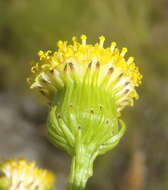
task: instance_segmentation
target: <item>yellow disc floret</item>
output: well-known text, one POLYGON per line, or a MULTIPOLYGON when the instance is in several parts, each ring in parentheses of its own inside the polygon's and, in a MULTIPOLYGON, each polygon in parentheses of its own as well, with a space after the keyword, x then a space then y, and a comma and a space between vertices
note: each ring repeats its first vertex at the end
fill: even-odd
POLYGON ((55 95, 59 90, 64 88, 74 82, 81 84, 86 81, 86 74, 88 73, 88 69, 90 69, 89 79, 88 89, 92 82, 99 88, 104 88, 104 90, 114 95, 117 101, 118 111, 122 109, 127 105, 133 105, 133 99, 138 97, 136 92, 135 87, 139 86, 141 82, 142 76, 139 72, 138 67, 135 65, 133 57, 125 58, 125 54, 127 53, 127 48, 123 48, 121 51, 116 47, 116 43, 112 42, 110 47, 104 48, 105 36, 99 36, 99 42, 94 45, 86 43, 87 38, 84 34, 81 37, 81 43, 77 41, 76 37, 72 37, 72 44, 67 44, 67 41, 58 41, 58 50, 54 52, 48 51, 44 52, 40 50, 38 54, 39 56, 39 62, 35 63, 32 67, 32 77, 29 79, 31 84, 31 89, 36 89, 51 102, 55 95))
POLYGON ((50 172, 49 171, 37 168, 34 162, 28 162, 24 159, 21 159, 17 160, 12 160, 6 161, 0 164, 0 172, 3 173, 5 179, 9 180, 9 190, 51 190, 55 182, 55 176, 50 172))

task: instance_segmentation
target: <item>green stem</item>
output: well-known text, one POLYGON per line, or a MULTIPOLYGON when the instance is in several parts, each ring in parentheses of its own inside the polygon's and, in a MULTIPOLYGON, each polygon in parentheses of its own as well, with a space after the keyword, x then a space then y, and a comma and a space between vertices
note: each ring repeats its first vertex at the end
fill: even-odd
POLYGON ((96 154, 93 155, 89 154, 87 154, 86 150, 82 155, 81 151, 80 154, 77 154, 73 157, 72 162, 69 181, 69 186, 68 190, 84 190, 89 177, 91 177, 93 173, 93 161, 95 160, 96 156, 96 154))

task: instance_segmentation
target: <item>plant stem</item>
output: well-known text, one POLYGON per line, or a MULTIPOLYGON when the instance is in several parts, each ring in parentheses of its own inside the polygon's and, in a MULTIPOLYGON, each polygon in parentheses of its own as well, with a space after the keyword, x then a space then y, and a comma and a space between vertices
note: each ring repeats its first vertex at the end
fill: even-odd
POLYGON ((92 155, 91 154, 87 154, 87 152, 83 152, 82 154, 80 151, 80 154, 75 155, 72 160, 71 170, 70 172, 69 185, 68 190, 83 190, 85 189, 88 178, 92 176, 93 172, 93 161, 95 160, 96 156, 96 154, 92 155))

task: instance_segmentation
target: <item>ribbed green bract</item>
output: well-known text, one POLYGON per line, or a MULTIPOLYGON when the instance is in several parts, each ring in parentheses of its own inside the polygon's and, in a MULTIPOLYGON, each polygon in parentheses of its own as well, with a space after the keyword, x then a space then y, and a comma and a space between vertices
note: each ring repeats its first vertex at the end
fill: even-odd
POLYGON ((75 85, 71 84, 65 89, 59 92, 56 97, 51 106, 48 121, 48 128, 49 136, 52 142, 56 145, 66 150, 69 154, 74 155, 76 150, 77 146, 81 145, 84 146, 84 149, 88 149, 88 151, 95 152, 98 154, 103 154, 114 147, 117 144, 124 133, 125 129, 124 123, 120 120, 121 128, 119 130, 119 123, 115 101, 115 98, 110 95, 101 89, 94 86, 87 88, 83 85, 75 85))
MULTIPOLYGON (((52 143, 57 146, 61 148, 70 154, 73 158, 73 162, 71 170, 71 180, 74 186, 74 182, 75 180, 78 187, 84 187, 87 180, 92 174, 93 162, 97 156, 106 153, 118 144, 125 131, 125 126, 123 122, 118 119, 118 115, 116 106, 115 102, 115 98, 110 95, 102 89, 93 86, 88 88, 84 85, 77 84, 79 85, 70 84, 67 88, 59 92, 52 105, 51 104, 48 120, 48 131, 49 137, 52 143), (121 124, 121 128, 119 127, 119 123, 121 124)), ((69 189, 79 189, 73 187, 69 189)))

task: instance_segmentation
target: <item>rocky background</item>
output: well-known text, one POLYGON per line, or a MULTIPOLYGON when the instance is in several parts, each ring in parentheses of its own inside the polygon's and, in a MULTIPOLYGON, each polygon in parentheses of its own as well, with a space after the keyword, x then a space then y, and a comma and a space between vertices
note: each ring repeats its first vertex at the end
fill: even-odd
POLYGON ((58 177, 57 190, 64 190, 66 186, 66 178, 68 175, 70 164, 70 159, 66 154, 49 143, 46 136, 46 130, 47 106, 41 104, 29 89, 25 79, 29 74, 30 67, 29 63, 33 60, 37 58, 36 54, 39 49, 55 49, 57 40, 70 40, 72 35, 79 35, 83 33, 87 34, 90 42, 95 42, 100 34, 106 35, 107 46, 113 40, 117 41, 119 47, 127 46, 130 55, 135 56, 138 65, 144 77, 143 84, 139 90, 140 100, 136 102, 134 107, 125 109, 122 117, 127 125, 127 132, 125 136, 118 147, 106 155, 99 158, 96 162, 94 176, 89 182, 87 189, 106 190, 164 190, 168 189, 168 154, 167 150, 168 138, 168 67, 168 0, 63 0, 0 0, 0 158, 5 159, 9 159, 21 157, 25 157, 31 160, 35 160, 40 166, 54 171, 58 177))

